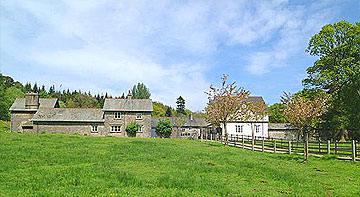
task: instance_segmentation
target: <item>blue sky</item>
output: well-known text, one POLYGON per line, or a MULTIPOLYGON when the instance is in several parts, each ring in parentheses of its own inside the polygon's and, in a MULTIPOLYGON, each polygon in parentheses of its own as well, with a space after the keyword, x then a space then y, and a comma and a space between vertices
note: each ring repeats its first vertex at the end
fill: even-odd
POLYGON ((204 92, 208 90, 210 85, 219 86, 222 74, 230 74, 230 81, 235 81, 254 95, 261 95, 269 105, 278 102, 283 91, 295 93, 302 88, 301 81, 306 75, 305 69, 312 65, 315 58, 308 55, 305 51, 309 39, 325 25, 343 20, 353 23, 360 20, 360 0, 322 1, 288 1, 284 0, 272 1, 268 0, 264 1, 243 0, 233 1, 140 1, 64 0, 10 1, 0 0, 0 68, 2 73, 22 82, 35 82, 49 86, 54 84, 58 88, 62 83, 62 89, 79 89, 96 93, 107 92, 114 96, 118 96, 127 91, 137 82, 144 82, 150 89, 153 100, 159 101, 174 106, 177 96, 182 95, 186 101, 186 107, 194 111, 203 109, 207 101, 204 92))

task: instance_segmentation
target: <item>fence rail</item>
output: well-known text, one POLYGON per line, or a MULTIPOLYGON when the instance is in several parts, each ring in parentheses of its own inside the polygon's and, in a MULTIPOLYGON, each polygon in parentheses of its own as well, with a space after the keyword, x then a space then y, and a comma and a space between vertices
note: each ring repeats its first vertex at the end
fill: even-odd
MULTIPOLYGON (((258 151, 266 152, 283 153, 292 153, 305 154, 304 149, 306 148, 306 144, 304 141, 294 140, 290 140, 279 138, 274 138, 254 136, 255 137, 244 135, 235 135, 231 134, 233 135, 226 136, 226 140, 225 137, 217 135, 208 135, 203 138, 207 140, 218 141, 225 141, 230 145, 242 148, 250 149, 258 151)), ((308 141, 308 153, 315 155, 335 155, 340 157, 344 157, 351 158, 353 161, 360 160, 359 155, 360 157, 360 148, 359 141, 352 140, 347 142, 331 141, 308 141)))

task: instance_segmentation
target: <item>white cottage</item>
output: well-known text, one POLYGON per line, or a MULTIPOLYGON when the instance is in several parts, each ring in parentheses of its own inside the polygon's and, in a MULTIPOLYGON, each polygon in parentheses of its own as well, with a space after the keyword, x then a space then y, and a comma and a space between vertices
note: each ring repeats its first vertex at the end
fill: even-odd
MULTIPOLYGON (((253 125, 255 136, 258 137, 268 137, 268 134, 269 116, 267 115, 260 120, 254 121, 238 121, 227 123, 226 128, 227 133, 229 136, 232 135, 244 135, 251 136, 252 134, 252 127, 253 125)), ((254 104, 265 103, 262 97, 253 96, 246 99, 250 102, 253 102, 254 104)))

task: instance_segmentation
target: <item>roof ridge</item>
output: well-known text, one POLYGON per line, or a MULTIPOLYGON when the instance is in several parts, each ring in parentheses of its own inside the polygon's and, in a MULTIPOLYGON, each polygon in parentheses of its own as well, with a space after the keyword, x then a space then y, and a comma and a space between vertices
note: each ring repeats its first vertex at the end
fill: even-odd
POLYGON ((57 98, 38 98, 41 99, 59 99, 57 98))
POLYGON ((62 108, 47 107, 41 107, 39 108, 46 109, 95 109, 102 110, 102 108, 83 108, 78 107, 70 108, 72 107, 62 108))
POLYGON ((118 100, 153 100, 150 98, 146 99, 138 98, 133 98, 129 99, 125 98, 106 98, 104 99, 118 100))

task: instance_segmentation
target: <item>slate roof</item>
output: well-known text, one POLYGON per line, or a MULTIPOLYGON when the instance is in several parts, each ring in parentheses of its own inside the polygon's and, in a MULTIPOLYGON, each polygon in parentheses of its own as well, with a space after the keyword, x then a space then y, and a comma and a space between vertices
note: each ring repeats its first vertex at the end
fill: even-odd
POLYGON ((58 122, 104 122, 102 109, 88 108, 39 108, 32 119, 31 120, 36 122, 37 121, 58 122))
MULTIPOLYGON (((189 118, 185 118, 186 122, 185 121, 184 127, 203 127, 207 126, 207 123, 204 118, 193 118, 193 120, 192 120, 189 118)), ((173 126, 177 126, 176 124, 176 120, 174 120, 179 118, 173 117, 152 117, 151 120, 151 127, 154 128, 156 127, 160 119, 170 119, 172 123, 173 126)))
POLYGON ((254 104, 265 103, 264 99, 262 98, 264 97, 258 96, 250 96, 244 100, 246 100, 246 101, 254 103, 254 104))
MULTIPOLYGON (((250 96, 244 100, 248 101, 246 102, 251 102, 255 104, 256 105, 261 103, 266 104, 263 98, 264 97, 258 96, 250 96)), ((269 112, 267 106, 265 110, 267 112, 269 112)))
POLYGON ((297 130, 297 128, 293 125, 292 125, 289 123, 269 123, 268 128, 270 130, 297 130))
MULTIPOLYGON (((9 110, 12 111, 35 111, 38 109, 26 109, 25 106, 25 98, 16 98, 16 99, 12 105, 9 110)), ((40 98, 39 100, 40 106, 39 104, 39 108, 54 108, 57 102, 57 99, 55 98, 40 98)))
POLYGON ((150 99, 105 99, 104 105, 103 107, 103 111, 130 111, 147 112, 151 112, 153 111, 153 107, 152 100, 150 99))

